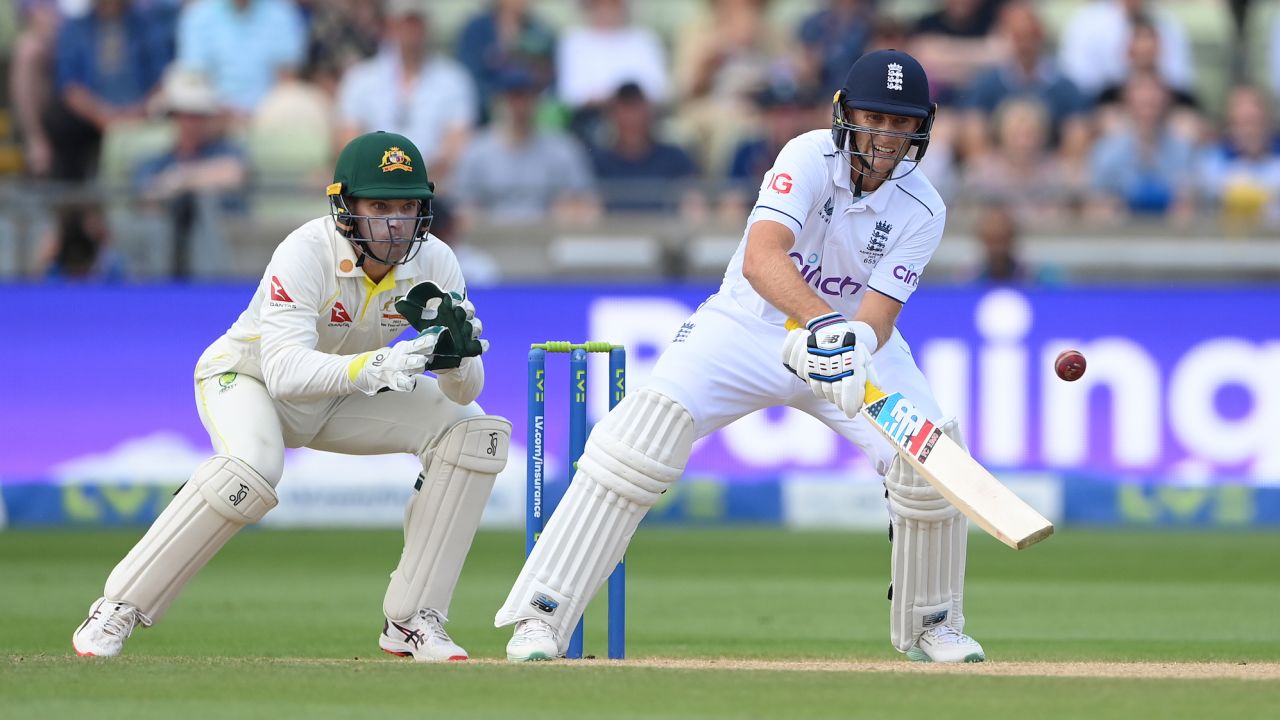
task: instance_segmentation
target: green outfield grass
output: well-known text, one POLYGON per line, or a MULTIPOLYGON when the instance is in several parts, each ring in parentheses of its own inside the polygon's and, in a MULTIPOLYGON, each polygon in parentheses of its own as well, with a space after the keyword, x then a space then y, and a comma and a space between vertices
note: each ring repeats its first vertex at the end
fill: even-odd
MULTIPOLYGON (((629 554, 628 653, 646 666, 549 664, 514 666, 493 662, 431 667, 382 655, 376 646, 383 590, 400 548, 395 532, 255 531, 238 536, 190 586, 159 626, 137 633, 116 661, 75 659, 68 640, 113 566, 141 531, 110 532, 2 532, 0 544, 0 717, 202 718, 207 717, 544 717, 567 718, 687 717, 834 718, 942 717, 1095 718, 1271 716, 1280 705, 1278 680, 1061 677, 1048 665, 1042 677, 912 671, 887 642, 888 545, 882 534, 790 533, 776 530, 686 531, 645 528, 629 554), (752 659, 880 663, 859 671, 733 669, 731 661, 752 659), (653 667, 656 658, 725 658, 705 667, 653 667)), ((971 537, 966 629, 983 643, 991 660, 985 671, 1020 662, 1262 663, 1280 661, 1280 535, 1066 531, 1027 551, 1015 552, 980 534, 971 537)), ((477 658, 501 659, 508 632, 492 628, 492 619, 522 561, 522 539, 516 533, 481 533, 457 591, 449 630, 477 658)), ((587 653, 604 653, 603 602, 589 613, 587 653)))

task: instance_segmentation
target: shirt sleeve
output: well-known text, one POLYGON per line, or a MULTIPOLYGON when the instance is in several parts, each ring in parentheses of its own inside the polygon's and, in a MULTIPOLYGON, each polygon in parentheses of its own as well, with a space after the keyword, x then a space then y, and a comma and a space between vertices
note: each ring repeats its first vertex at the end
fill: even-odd
POLYGON ((64 93, 71 84, 89 87, 91 68, 94 59, 88 56, 88 39, 83 31, 83 20, 74 20, 66 23, 59 31, 55 54, 55 87, 58 93, 64 93))
POLYGON ((301 67, 305 58, 307 32, 301 13, 293 3, 281 3, 279 7, 279 15, 274 47, 277 66, 274 70, 287 69, 297 69, 301 67))
POLYGON ((868 281, 868 288, 904 303, 916 289, 926 267, 940 243, 943 233, 946 215, 945 210, 928 219, 908 236, 892 247, 877 264, 868 281))
POLYGON ((208 72, 212 70, 211 50, 209 34, 203 31, 208 19, 207 5, 199 3, 186 5, 179 17, 177 36, 177 63, 183 68, 194 71, 208 72))
POLYGON ((331 299, 323 297, 325 290, 322 278, 327 270, 321 258, 308 248, 304 240, 287 239, 276 251, 263 276, 261 292, 265 295, 260 308, 261 352, 264 381, 270 394, 276 399, 305 400, 346 395, 358 390, 348 375, 348 367, 358 356, 335 355, 316 350, 318 335, 316 328, 321 311, 331 299))
POLYGON ((819 195, 828 189, 830 179, 825 156, 810 142, 802 137, 789 141, 782 149, 769 172, 764 175, 757 201, 748 220, 748 225, 760 220, 771 220, 789 227, 795 235, 799 235, 805 220, 819 195))

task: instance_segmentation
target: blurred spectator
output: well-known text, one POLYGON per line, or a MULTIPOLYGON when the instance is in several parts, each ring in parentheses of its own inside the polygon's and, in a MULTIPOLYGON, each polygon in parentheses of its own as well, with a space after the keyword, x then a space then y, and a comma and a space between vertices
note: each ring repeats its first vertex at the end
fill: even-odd
POLYGON ((1006 60, 1007 50, 993 35, 997 2, 978 0, 940 0, 941 9, 920 18, 912 29, 911 51, 928 72, 932 94, 936 102, 944 105, 956 102, 979 68, 996 64, 1006 60))
POLYGON ((1237 87, 1229 94, 1226 111, 1226 132, 1222 141, 1207 150, 1199 166, 1203 193, 1220 208, 1228 225, 1243 229, 1265 224, 1274 226, 1280 222, 1280 149, 1266 96, 1256 87, 1237 87))
POLYGON ((451 203, 438 197, 432 201, 433 217, 429 232, 451 248, 467 282, 467 288, 486 287, 497 285, 501 280, 501 269, 496 259, 490 254, 464 241, 459 223, 451 203))
POLYGON ((54 141, 52 176, 62 179, 83 180, 95 173, 104 130, 118 122, 144 119, 146 100, 157 85, 169 57, 155 43, 156 34, 152 31, 149 18, 131 5, 130 0, 94 0, 89 12, 80 18, 68 20, 61 26, 55 51, 57 100, 46 117, 47 130, 54 141))
POLYGON ((491 0, 489 9, 471 18, 461 30, 457 43, 457 57, 470 72, 478 92, 478 112, 482 122, 487 122, 495 93, 495 81, 505 70, 523 67, 531 70, 542 85, 550 84, 556 39, 554 31, 528 11, 528 0, 491 0))
POLYGON ((1158 74, 1167 87, 1177 90, 1190 90, 1194 80, 1191 48, 1184 30, 1178 22, 1145 0, 1093 0, 1070 16, 1059 40, 1059 61, 1064 72, 1087 97, 1094 97, 1107 87, 1121 83, 1130 75, 1129 46, 1133 27, 1136 22, 1147 22, 1155 27, 1159 40, 1158 74))
MULTIPOLYGON (((881 16, 874 19, 872 23, 870 37, 863 53, 868 53, 876 50, 905 48, 909 45, 911 28, 900 20, 889 16, 881 16)), ((837 84, 832 87, 833 92, 844 79, 843 75, 838 78, 837 84)))
POLYGON ((427 163, 433 178, 442 179, 449 175, 475 124, 477 103, 473 82, 462 65, 433 46, 430 25, 420 5, 410 0, 391 0, 387 10, 387 34, 390 40, 378 55, 351 68, 343 79, 338 98, 340 122, 338 148, 362 133, 381 130, 403 134, 416 144, 427 163))
POLYGON ((1049 149, 1049 113, 1040 102, 1032 98, 1013 98, 1001 105, 994 117, 997 137, 997 145, 970 163, 965 174, 964 186, 967 192, 984 199, 998 199, 1008 212, 1024 223, 1039 224, 1045 221, 1060 221, 1071 197, 1077 196, 1081 188, 1069 186, 1068 179, 1049 149))
POLYGON ((685 25, 676 40, 674 70, 681 98, 677 118, 684 134, 690 138, 688 146, 694 148, 701 166, 711 175, 722 175, 736 142, 750 131, 755 122, 752 94, 776 75, 793 76, 794 70, 788 58, 791 43, 784 33, 770 23, 765 13, 766 0, 708 0, 708 12, 700 19, 685 25))
POLYGON ((179 18, 177 49, 179 64, 186 70, 201 73, 210 79, 223 104, 239 115, 248 116, 279 79, 291 77, 303 66, 306 52, 306 30, 301 13, 293 3, 286 0, 195 0, 185 6, 179 18))
POLYGON ((581 0, 587 25, 568 28, 560 35, 555 58, 556 95, 572 112, 571 125, 575 133, 585 141, 595 142, 602 108, 617 88, 625 82, 637 82, 649 98, 662 103, 668 96, 668 84, 665 51, 660 38, 651 30, 633 23, 629 16, 630 0, 581 0))
POLYGON ((797 77, 813 78, 821 89, 840 87, 849 68, 864 52, 871 35, 874 12, 874 0, 825 0, 823 8, 808 16, 797 30, 803 53, 802 58, 803 66, 797 70, 797 77))
POLYGON ((202 75, 176 68, 168 72, 155 109, 168 115, 174 124, 175 136, 172 147, 161 155, 141 161, 134 172, 135 189, 145 202, 163 209, 171 225, 170 235, 174 242, 169 271, 173 277, 184 278, 196 275, 220 275, 230 271, 230 256, 224 231, 224 219, 230 214, 242 212, 245 206, 244 187, 248 178, 248 167, 242 150, 227 138, 225 115, 216 91, 202 75))
MULTIPOLYGON (((1111 131, 1123 115, 1123 95, 1127 79, 1132 76, 1145 74, 1159 77, 1160 39, 1155 27, 1144 14, 1134 18, 1128 47, 1129 69, 1128 75, 1121 81, 1106 87, 1097 95, 1097 122, 1103 133, 1111 131)), ((1197 141, 1201 134, 1199 104, 1194 96, 1188 91, 1169 87, 1172 104, 1172 114, 1171 122, 1177 131, 1189 140, 1197 141)))
POLYGON ((1063 279, 1061 270, 1050 266, 1037 267, 1021 258, 1020 248, 1021 224, 1007 207, 997 202, 983 205, 975 222, 974 229, 982 253, 980 264, 970 279, 974 282, 992 284, 1029 285, 1059 284, 1063 279))
POLYGON ((1091 186, 1095 193, 1089 208, 1091 215, 1099 219, 1115 219, 1125 211, 1139 215, 1171 217, 1179 222, 1188 220, 1192 211, 1190 185, 1193 179, 1193 146, 1171 130, 1168 123, 1170 100, 1169 92, 1159 79, 1147 74, 1130 78, 1124 94, 1125 121, 1122 126, 1101 138, 1093 150, 1091 165, 1091 186))
POLYGON ((335 96, 343 74, 350 67, 373 56, 378 52, 383 32, 383 2, 370 0, 320 0, 310 17, 306 69, 309 79, 331 96, 335 96))
POLYGON ((540 130, 535 127, 535 112, 541 87, 532 74, 524 70, 509 70, 497 81, 498 97, 494 122, 474 138, 461 154, 455 174, 449 186, 459 202, 459 210, 467 220, 476 220, 481 215, 489 222, 510 224, 550 219, 562 222, 580 222, 593 219, 598 215, 599 205, 594 193, 592 173, 586 153, 576 139, 564 131, 540 130))
POLYGON ((52 172, 54 147, 44 127, 44 116, 49 110, 52 99, 53 51, 60 21, 56 0, 22 0, 20 7, 21 31, 15 42, 9 70, 9 87, 18 127, 21 133, 27 174, 42 178, 52 172))
POLYGON ((673 210, 678 206, 693 213, 701 197, 693 183, 698 173, 697 167, 687 153, 677 146, 656 141, 653 108, 638 84, 629 82, 621 86, 610 102, 606 113, 612 142, 592 149, 592 160, 607 212, 673 210))
MULTIPOLYGON (((752 95, 761 120, 758 134, 741 139, 734 150, 727 175, 727 186, 721 194, 718 211, 723 219, 739 222, 755 199, 756 191, 764 176, 771 168, 783 146, 794 137, 819 126, 814 121, 814 105, 824 105, 824 114, 830 114, 829 103, 819 102, 827 96, 797 87, 794 82, 778 81, 765 86, 752 95)), ((837 87, 843 82, 842 78, 836 83, 837 87)))
POLYGON ((55 213, 55 230, 56 244, 44 249, 41 263, 45 279, 121 281, 126 278, 126 264, 122 255, 112 247, 103 213, 97 203, 86 203, 71 201, 60 206, 55 213))
POLYGON ((1018 0, 1005 5, 1001 12, 998 27, 999 34, 1011 51, 1010 58, 980 71, 965 93, 963 105, 970 110, 968 122, 981 127, 985 122, 985 116, 992 114, 1007 98, 1028 96, 1040 101, 1048 111, 1051 141, 1056 144, 1065 122, 1074 118, 1076 122, 1083 122, 1079 116, 1086 108, 1086 103, 1076 87, 1060 71, 1052 57, 1046 53, 1044 30, 1033 5, 1025 0, 1018 0))

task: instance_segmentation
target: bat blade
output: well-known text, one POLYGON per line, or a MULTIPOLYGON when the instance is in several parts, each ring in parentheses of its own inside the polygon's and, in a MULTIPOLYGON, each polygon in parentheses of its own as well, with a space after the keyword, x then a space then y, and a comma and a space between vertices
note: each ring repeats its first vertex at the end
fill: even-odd
POLYGON ((1051 535, 1054 529, 1049 521, 1005 486, 961 447, 943 433, 941 429, 919 412, 912 403, 899 393, 887 394, 868 382, 866 401, 861 413, 933 487, 958 509, 992 536, 1014 549, 1024 549, 1051 535))

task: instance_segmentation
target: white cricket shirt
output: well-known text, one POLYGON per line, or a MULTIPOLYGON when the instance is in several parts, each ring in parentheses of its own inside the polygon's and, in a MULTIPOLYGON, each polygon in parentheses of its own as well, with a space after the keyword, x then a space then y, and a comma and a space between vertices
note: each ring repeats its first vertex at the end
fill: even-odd
POLYGON ((718 295, 730 297, 745 309, 775 325, 784 325, 786 316, 756 292, 741 273, 750 225, 760 220, 771 220, 789 227, 796 236, 790 255, 806 281, 833 309, 851 320, 866 292, 877 291, 904 303, 910 297, 941 239, 946 218, 945 204, 924 174, 918 169, 899 180, 886 181, 874 192, 855 199, 851 186, 849 161, 837 151, 829 130, 816 130, 800 135, 788 142, 765 177, 741 241, 727 269, 718 295))

